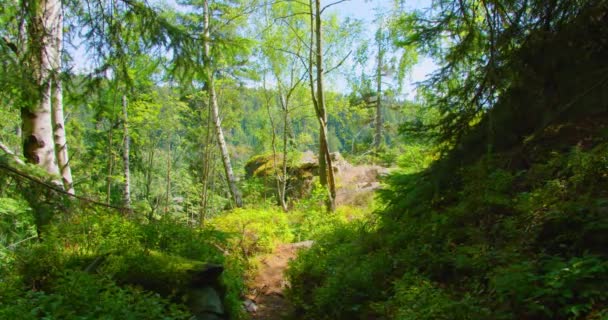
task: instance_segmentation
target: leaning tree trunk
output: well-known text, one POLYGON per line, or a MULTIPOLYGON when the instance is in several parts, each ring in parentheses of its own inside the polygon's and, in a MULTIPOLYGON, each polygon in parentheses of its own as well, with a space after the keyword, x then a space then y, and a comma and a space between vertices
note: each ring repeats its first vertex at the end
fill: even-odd
POLYGON ((210 15, 208 1, 205 0, 203 4, 204 12, 204 36, 205 40, 203 53, 205 66, 206 88, 208 92, 210 105, 218 143, 220 150, 226 177, 230 192, 237 207, 242 207, 243 204, 241 195, 236 185, 236 179, 232 167, 229 153, 221 125, 221 120, 219 116, 219 109, 214 84, 214 78, 210 62, 210 15))
POLYGON ((212 136, 210 131, 211 123, 211 110, 209 104, 207 107, 207 120, 205 140, 204 155, 203 154, 204 160, 202 176, 202 190, 201 197, 200 214, 199 221, 200 227, 204 227, 206 216, 208 209, 208 201, 209 185, 211 164, 210 163, 212 158, 210 152, 211 154, 211 150, 212 136))
POLYGON ((126 95, 122 95, 123 121, 124 142, 123 151, 124 173, 125 180, 123 193, 124 205, 129 210, 131 206, 130 181, 130 161, 129 157, 130 145, 130 139, 128 129, 128 120, 127 103, 127 99, 126 95))
POLYGON ((39 90, 31 106, 22 108, 21 119, 22 117, 23 150, 26 160, 39 166, 51 175, 58 175, 59 171, 57 166, 54 147, 51 115, 53 62, 60 53, 54 44, 53 37, 61 28, 61 0, 42 0, 38 5, 34 16, 29 22, 28 26, 30 63, 39 90))
MULTIPOLYGON (((320 181, 327 184, 329 195, 327 203, 327 207, 329 211, 334 211, 336 194, 335 185, 335 180, 333 170, 332 161, 329 150, 327 128, 327 114, 325 104, 323 78, 324 71, 323 68, 323 61, 321 10, 321 5, 320 0, 315 0, 314 29, 314 34, 316 45, 316 89, 316 97, 313 101, 316 108, 317 118, 319 122, 320 128, 319 136, 320 140, 319 147, 319 161, 320 181)), ((309 63, 312 64, 312 57, 309 63)), ((311 42, 311 50, 313 50, 311 42)), ((311 37, 313 36, 311 31, 311 37)), ((311 13, 312 16, 312 8, 311 13)))

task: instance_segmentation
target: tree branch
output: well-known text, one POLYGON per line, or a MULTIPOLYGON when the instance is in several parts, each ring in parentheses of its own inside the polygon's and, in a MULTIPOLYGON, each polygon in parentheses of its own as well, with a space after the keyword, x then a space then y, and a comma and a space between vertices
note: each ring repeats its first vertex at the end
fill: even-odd
POLYGON ((324 74, 327 74, 336 69, 340 67, 346 60, 351 54, 352 53, 352 49, 338 64, 324 72, 324 74))
POLYGON ((320 14, 321 14, 327 9, 332 6, 339 4, 343 2, 349 1, 351 0, 339 0, 341 1, 337 1, 333 3, 331 3, 325 6, 321 9, 320 14))
POLYGON ((1 142, 0 143, 0 149, 13 158, 14 161, 21 165, 25 165, 25 162, 21 159, 9 148, 1 142))

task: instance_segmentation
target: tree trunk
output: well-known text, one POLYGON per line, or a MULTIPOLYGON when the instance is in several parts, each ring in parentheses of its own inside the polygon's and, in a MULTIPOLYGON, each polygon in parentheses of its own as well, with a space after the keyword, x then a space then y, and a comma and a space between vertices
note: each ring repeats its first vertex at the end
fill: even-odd
POLYGON ((202 176, 202 193, 201 197, 200 220, 200 227, 204 227, 208 206, 208 196, 210 175, 211 163, 211 150, 210 146, 212 142, 210 130, 211 124, 211 110, 209 105, 207 105, 207 122, 205 140, 204 156, 204 160, 202 176))
POLYGON ((211 107, 213 120, 215 127, 217 140, 219 145, 224 168, 229 189, 235 204, 238 208, 243 206, 241 195, 236 185, 236 179, 232 167, 227 145, 224 137, 223 130, 221 126, 221 120, 219 114, 219 109, 214 84, 214 77, 212 68, 210 64, 210 16, 208 0, 203 1, 204 15, 204 36, 205 40, 203 53, 205 66, 206 87, 209 97, 209 103, 211 107))
POLYGON ((114 159, 113 144, 113 129, 112 122, 108 134, 108 170, 107 181, 106 202, 107 204, 111 204, 111 189, 113 170, 114 159))
MULTIPOLYGON (((276 128, 270 105, 270 100, 266 86, 265 75, 263 88, 266 96, 266 106, 272 133, 271 140, 271 144, 273 156, 273 168, 275 176, 278 203, 285 213, 288 211, 285 194, 287 151, 286 144, 286 129, 287 123, 284 121, 283 132, 283 154, 281 162, 282 163, 281 172, 278 168, 276 138, 276 128)), ((286 113, 287 115, 286 107, 286 101, 282 91, 282 86, 278 83, 278 89, 280 106, 284 116, 282 120, 287 121, 286 113)))
POLYGON ((71 169, 69 162, 68 151, 64 119, 62 85, 61 78, 60 80, 58 75, 55 79, 52 113, 54 134, 55 149, 58 165, 59 172, 62 178, 62 182, 65 190, 70 194, 74 195, 75 193, 71 169))
POLYGON ((128 131, 128 121, 127 102, 127 98, 125 94, 122 97, 123 121, 124 142, 123 151, 124 173, 124 179, 125 179, 123 195, 124 202, 124 206, 129 209, 131 208, 130 180, 130 163, 129 159, 130 143, 130 139, 128 131))
MULTIPOLYGON (((327 130, 327 116, 324 96, 323 73, 323 59, 322 36, 321 5, 320 0, 315 0, 314 29, 314 34, 316 46, 316 100, 315 106, 320 127, 319 137, 320 141, 319 146, 320 150, 318 155, 319 163, 320 178, 321 184, 326 183, 329 193, 327 207, 329 211, 335 211, 335 196, 336 198, 335 183, 332 162, 329 149, 327 130)), ((310 62, 312 65, 312 58, 310 62)))
POLYGON ((169 206, 170 202, 171 186, 171 169, 172 165, 171 160, 172 162, 171 155, 171 146, 169 146, 167 161, 166 183, 165 207, 165 214, 168 213, 169 206))
POLYGON ((283 105, 283 150, 282 173, 281 171, 282 177, 280 188, 281 200, 281 205, 284 211, 287 212, 288 208, 286 200, 286 189, 288 177, 287 176, 288 147, 288 134, 289 112, 289 96, 285 98, 283 105))
POLYGON ((378 55, 377 80, 377 100, 375 114, 375 124, 374 147, 377 153, 381 147, 382 141, 382 130, 383 126, 382 115, 382 75, 383 61, 384 51, 382 47, 382 40, 378 38, 378 55))
POLYGON ((54 136, 55 150, 59 170, 64 188, 70 194, 75 195, 71 170, 69 162, 67 141, 65 127, 63 104, 63 90, 61 75, 61 56, 63 36, 63 16, 61 7, 57 15, 57 20, 51 33, 51 41, 55 51, 51 62, 53 70, 52 73, 52 78, 54 82, 52 101, 52 116, 54 136))
POLYGON ((23 144, 24 156, 28 162, 38 165, 51 175, 58 175, 59 171, 56 161, 53 138, 51 112, 53 62, 59 54, 53 38, 60 28, 61 2, 57 0, 42 0, 37 6, 35 16, 29 21, 28 28, 30 57, 30 62, 34 76, 39 87, 39 92, 32 106, 22 108, 21 116, 22 120, 23 144))

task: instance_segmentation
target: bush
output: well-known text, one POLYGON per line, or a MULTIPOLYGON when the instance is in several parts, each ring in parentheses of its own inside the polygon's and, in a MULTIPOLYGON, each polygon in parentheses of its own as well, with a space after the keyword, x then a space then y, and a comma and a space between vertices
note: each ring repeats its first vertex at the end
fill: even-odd
POLYGON ((14 257, 13 252, 19 245, 36 236, 36 230, 31 210, 27 204, 23 201, 16 200, 11 198, 0 198, 0 267, 11 263, 14 257))
POLYGON ((183 306, 174 304, 154 293, 140 290, 130 286, 120 287, 113 281, 107 278, 77 271, 68 271, 55 278, 48 291, 27 291, 24 296, 12 297, 3 297, 5 303, 0 303, 0 318, 5 319, 189 319, 190 314, 183 306))
POLYGON ((439 320, 443 319, 447 320, 470 319, 488 319, 491 314, 489 310, 479 307, 476 300, 467 294, 461 297, 452 297, 442 289, 424 277, 416 274, 406 273, 394 283, 394 293, 387 302, 374 304, 374 308, 389 319, 412 320, 439 320))
POLYGON ((225 270, 220 280, 224 292, 224 305, 231 318, 240 319, 243 313, 239 297, 243 289, 242 274, 242 265, 239 261, 225 256, 217 247, 228 241, 224 233, 211 230, 195 230, 168 218, 152 223, 144 224, 113 214, 90 214, 82 213, 47 226, 43 231, 44 240, 21 247, 16 251, 14 267, 10 274, 3 275, 1 279, 7 286, 1 290, 0 318, 16 318, 11 315, 23 313, 35 318, 43 317, 69 319, 125 318, 130 319, 182 319, 191 317, 179 297, 187 292, 190 279, 189 271, 200 269, 206 263, 224 264, 225 270), (19 302, 9 304, 12 299, 19 302))
MULTIPOLYGON (((551 153, 541 157, 526 170, 513 170, 510 166, 510 158, 493 155, 485 156, 477 162, 454 171, 449 183, 438 186, 432 171, 420 174, 407 171, 389 177, 389 189, 382 191, 386 206, 375 225, 372 218, 359 224, 335 225, 318 235, 318 240, 311 249, 303 252, 290 266, 289 277, 292 284, 289 296, 307 319, 357 319, 378 318, 401 319, 604 319, 608 302, 606 235, 608 231, 606 190, 608 181, 605 171, 608 166, 608 144, 604 143, 586 150, 576 147, 567 152, 551 153)), ((324 221, 320 216, 312 221, 324 221)))
POLYGON ((210 220, 210 225, 233 235, 231 239, 232 247, 240 252, 245 256, 250 256, 259 253, 268 253, 272 252, 277 244, 282 243, 289 243, 294 239, 289 224, 287 214, 277 208, 269 207, 271 208, 240 208, 236 209, 210 220))

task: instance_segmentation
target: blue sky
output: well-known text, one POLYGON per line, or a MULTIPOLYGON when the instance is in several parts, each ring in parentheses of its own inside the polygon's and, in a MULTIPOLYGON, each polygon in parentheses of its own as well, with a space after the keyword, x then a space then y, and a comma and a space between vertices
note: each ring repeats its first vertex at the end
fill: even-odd
MULTIPOLYGON (((376 17, 378 12, 385 12, 391 9, 396 0, 349 0, 328 8, 328 13, 334 13, 343 18, 352 18, 361 20, 369 26, 364 30, 376 30, 372 26, 376 17)), ((433 72, 437 67, 432 60, 424 57, 419 57, 419 62, 413 68, 411 72, 404 82, 403 95, 412 100, 415 96, 415 83, 426 79, 427 75, 433 72)), ((82 46, 75 50, 68 48, 74 58, 76 69, 85 69, 91 66, 87 66, 87 54, 82 46)), ((405 0, 405 6, 406 10, 422 9, 427 8, 430 4, 431 0, 405 0)), ((346 80, 337 76, 334 82, 328 85, 337 91, 347 92, 346 80)), ((175 0, 158 0, 175 7, 175 0)), ((322 0, 322 5, 326 5, 338 0, 322 0)))
MULTIPOLYGON (((378 12, 385 12, 391 9, 396 0, 349 0, 331 7, 328 11, 334 13, 343 18, 353 18, 361 20, 370 26, 365 30, 374 30, 373 24, 378 12)), ((437 65, 429 58, 425 57, 419 57, 419 62, 413 67, 411 72, 404 82, 403 95, 410 99, 414 99, 416 94, 416 83, 425 80, 430 73, 437 69, 437 65)), ((432 0, 405 0, 404 6, 406 10, 426 9, 430 6, 432 0)), ((346 89, 344 81, 338 80, 333 87, 341 91, 346 89)), ((321 5, 326 5, 336 0, 323 0, 321 5)))

